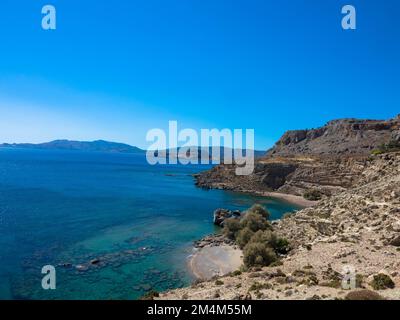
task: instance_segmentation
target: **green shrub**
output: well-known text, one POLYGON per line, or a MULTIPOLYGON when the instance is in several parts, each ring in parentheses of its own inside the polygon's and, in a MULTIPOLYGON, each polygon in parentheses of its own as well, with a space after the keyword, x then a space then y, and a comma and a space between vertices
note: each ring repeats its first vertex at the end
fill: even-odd
POLYGON ((395 284, 389 276, 385 274, 376 274, 378 275, 374 275, 371 285, 375 290, 382 290, 390 288, 391 289, 395 287, 395 284))
POLYGON ((375 149, 371 151, 371 154, 376 156, 377 155, 383 154, 385 152, 380 149, 375 149))
POLYGON ((313 189, 306 191, 303 195, 304 198, 311 201, 317 201, 321 199, 322 198, 322 194, 319 190, 313 189))
POLYGON ((262 205, 258 204, 254 204, 251 208, 246 211, 249 212, 255 213, 263 217, 268 220, 270 217, 270 212, 265 208, 262 205))
POLYGON ((268 244, 267 245, 272 248, 278 253, 284 254, 288 252, 289 250, 289 243, 287 239, 283 238, 278 238, 272 231, 268 230, 259 230, 252 236, 249 242, 252 243, 256 243, 256 242, 268 244))
POLYGON ((345 298, 347 300, 384 300, 384 298, 382 296, 375 292, 370 290, 359 290, 355 291, 352 291, 347 294, 345 298))
POLYGON ((277 256, 271 247, 264 243, 254 242, 256 243, 248 243, 245 247, 243 253, 244 260, 244 264, 248 267, 253 266, 267 266, 277 260, 277 256))
POLYGON ((241 228, 241 225, 238 219, 233 218, 229 218, 224 221, 224 225, 223 232, 228 238, 234 240, 236 237, 241 228))
POLYGON ((390 140, 387 144, 383 144, 378 147, 379 148, 375 149, 371 152, 371 154, 376 155, 378 155, 386 153, 400 151, 400 141, 394 140, 390 140))
POLYGON ((270 229, 271 227, 268 221, 262 216, 256 213, 250 211, 246 213, 244 217, 241 221, 241 228, 249 228, 251 231, 256 232, 259 230, 263 230, 270 229))
POLYGON ((268 283, 264 283, 264 284, 257 282, 255 282, 250 286, 249 291, 257 291, 265 289, 271 289, 272 287, 272 285, 268 283))
POLYGON ((224 282, 220 280, 216 280, 215 282, 216 283, 214 284, 219 286, 224 284, 224 282))
POLYGON ((244 248, 253 236, 254 234, 254 232, 247 227, 244 228, 238 232, 236 240, 236 243, 242 248, 244 248))
POLYGON ((268 230, 258 230, 258 231, 254 233, 249 242, 255 243, 256 242, 264 243, 271 247, 274 247, 276 244, 277 239, 275 235, 272 231, 268 230))
POLYGON ((289 243, 286 239, 277 237, 272 231, 272 227, 266 218, 269 218, 269 212, 260 205, 254 205, 249 209, 241 220, 231 218, 225 220, 223 232, 229 238, 236 241, 237 244, 243 249, 244 259, 244 267, 247 268, 253 266, 267 266, 274 262, 278 262, 276 253, 287 253, 289 250, 289 243))
POLYGON ((284 238, 277 238, 274 247, 275 251, 278 253, 284 254, 288 253, 289 250, 290 252, 290 245, 288 240, 284 238))
POLYGON ((360 274, 356 274, 356 288, 364 288, 363 284, 364 282, 364 276, 360 274))

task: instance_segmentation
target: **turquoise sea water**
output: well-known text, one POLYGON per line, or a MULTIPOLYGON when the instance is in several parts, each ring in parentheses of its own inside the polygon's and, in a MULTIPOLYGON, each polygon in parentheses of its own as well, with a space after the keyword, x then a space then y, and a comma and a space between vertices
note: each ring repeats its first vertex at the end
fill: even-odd
POLYGON ((187 260, 192 251, 192 242, 216 230, 212 223, 212 211, 217 208, 244 209, 256 202, 264 204, 271 212, 273 219, 279 218, 283 213, 299 209, 285 202, 218 190, 205 190, 194 187, 192 174, 210 168, 206 166, 185 166, 179 165, 149 166, 143 154, 116 154, 18 149, 0 149, 0 299, 135 299, 150 289, 163 290, 187 285, 193 280, 187 268, 187 260), (56 267, 57 290, 43 290, 41 286, 41 267, 49 264, 56 267), (94 259, 100 260, 96 265, 89 262, 94 259))

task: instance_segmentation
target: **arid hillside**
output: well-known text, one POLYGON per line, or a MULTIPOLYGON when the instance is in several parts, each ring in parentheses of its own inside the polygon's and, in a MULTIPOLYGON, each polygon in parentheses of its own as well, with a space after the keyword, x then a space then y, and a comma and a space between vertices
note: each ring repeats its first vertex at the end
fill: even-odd
POLYGON ((325 197, 313 207, 307 208, 273 223, 274 232, 289 240, 291 251, 286 255, 281 256, 280 263, 272 267, 255 268, 234 272, 217 280, 195 283, 192 287, 174 290, 160 295, 160 299, 346 299, 400 299, 400 152, 378 155, 367 161, 359 174, 358 182, 330 197, 325 197), (344 290, 341 284, 346 271, 352 270, 356 288, 344 290))

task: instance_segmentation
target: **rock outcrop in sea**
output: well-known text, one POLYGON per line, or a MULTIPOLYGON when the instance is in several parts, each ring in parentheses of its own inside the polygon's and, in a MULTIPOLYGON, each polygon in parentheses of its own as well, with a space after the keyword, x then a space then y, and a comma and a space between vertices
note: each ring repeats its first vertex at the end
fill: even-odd
POLYGON ((216 209, 213 214, 213 223, 218 226, 223 227, 224 221, 229 218, 240 218, 241 214, 242 213, 238 210, 232 210, 220 208, 218 209, 216 209))

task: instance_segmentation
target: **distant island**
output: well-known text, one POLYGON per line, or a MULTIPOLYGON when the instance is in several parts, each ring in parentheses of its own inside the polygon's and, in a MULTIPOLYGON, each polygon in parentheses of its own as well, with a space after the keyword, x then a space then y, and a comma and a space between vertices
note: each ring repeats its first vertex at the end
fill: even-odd
MULTIPOLYGON (((146 150, 137 147, 122 143, 102 140, 88 141, 78 141, 63 139, 59 139, 48 142, 35 144, 31 143, 6 143, 0 144, 0 148, 26 148, 33 149, 56 150, 71 150, 82 151, 99 152, 122 153, 146 153, 146 150)), ((215 158, 215 155, 212 155, 212 147, 194 147, 197 148, 199 160, 202 153, 205 152, 208 154, 210 159, 215 158)), ((257 158, 265 155, 265 151, 260 151, 254 150, 254 156, 257 158)), ((219 147, 220 149, 221 161, 223 161, 224 151, 224 147, 219 147)), ((167 158, 172 149, 167 150, 161 150, 158 152, 165 152, 167 158)), ((229 150, 233 153, 233 149, 227 148, 229 150)), ((176 151, 179 152, 180 148, 176 151)))
POLYGON ((39 149, 56 150, 54 149, 63 150, 91 151, 100 152, 128 153, 143 153, 146 151, 137 147, 131 146, 127 144, 107 141, 103 140, 89 141, 77 141, 62 139, 64 140, 56 140, 49 142, 36 144, 30 143, 11 143, 13 144, 6 143, 0 144, 0 148, 20 148, 39 149))

